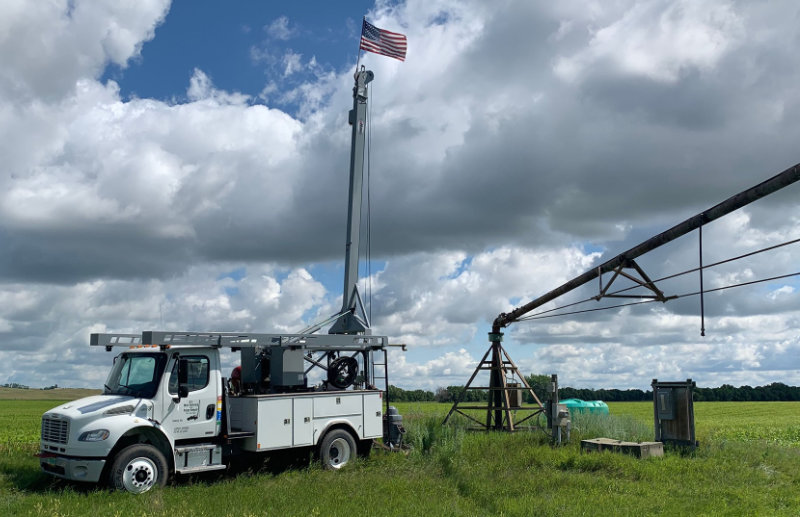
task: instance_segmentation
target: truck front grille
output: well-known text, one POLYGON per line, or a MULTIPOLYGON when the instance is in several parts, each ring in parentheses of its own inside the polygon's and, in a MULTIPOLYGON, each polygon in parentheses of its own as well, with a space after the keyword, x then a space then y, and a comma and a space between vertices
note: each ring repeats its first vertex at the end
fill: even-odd
POLYGON ((64 444, 68 443, 69 431, 69 421, 52 419, 45 416, 42 420, 42 429, 41 433, 42 441, 64 444))

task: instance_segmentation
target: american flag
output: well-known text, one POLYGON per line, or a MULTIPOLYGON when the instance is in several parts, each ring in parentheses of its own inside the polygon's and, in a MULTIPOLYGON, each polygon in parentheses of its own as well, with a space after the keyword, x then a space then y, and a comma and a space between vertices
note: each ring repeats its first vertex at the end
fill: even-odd
POLYGON ((372 25, 364 19, 360 44, 360 49, 379 54, 391 57, 404 61, 407 47, 407 40, 405 35, 380 29, 372 25))

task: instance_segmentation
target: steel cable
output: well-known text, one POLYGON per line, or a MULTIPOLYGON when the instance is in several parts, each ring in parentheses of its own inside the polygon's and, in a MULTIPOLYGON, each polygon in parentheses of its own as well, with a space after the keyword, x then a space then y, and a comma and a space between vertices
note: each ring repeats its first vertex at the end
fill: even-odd
MULTIPOLYGON (((700 267, 694 268, 670 275, 653 280, 653 284, 682 276, 688 274, 728 263, 782 247, 800 242, 800 239, 794 239, 789 241, 750 252, 713 263, 700 267)), ((526 316, 515 321, 525 321, 537 319, 541 319, 550 313, 591 301, 596 301, 595 296, 581 300, 526 316)), ((645 300, 645 301, 622 304, 600 308, 596 308, 580 311, 574 311, 548 316, 545 317, 551 317, 616 308, 653 302, 659 300, 645 300)), ((607 294, 606 296, 614 295, 626 292, 642 286, 634 285, 607 294)), ((712 292, 721 289, 714 289, 712 290, 705 290, 705 292, 712 292)), ((688 294, 675 297, 688 296, 688 294)), ((791 274, 787 276, 793 276, 796 274, 791 274)), ((730 287, 737 287, 737 284, 730 287)))
MULTIPOLYGON (((660 300, 651 299, 637 302, 633 302, 577 311, 572 311, 555 314, 546 314, 543 312, 533 315, 521 318, 516 321, 528 321, 569 315, 585 313, 611 309, 656 302, 660 300)), ((757 280, 730 285, 712 289, 706 289, 702 292, 709 293, 750 285, 777 280, 796 276, 800 276, 800 270, 798 272, 757 280)), ((670 299, 677 299, 699 295, 701 291, 697 291, 674 296, 670 299)), ((558 309, 551 309, 549 312, 558 309)), ((579 304, 584 302, 575 302, 579 304)))

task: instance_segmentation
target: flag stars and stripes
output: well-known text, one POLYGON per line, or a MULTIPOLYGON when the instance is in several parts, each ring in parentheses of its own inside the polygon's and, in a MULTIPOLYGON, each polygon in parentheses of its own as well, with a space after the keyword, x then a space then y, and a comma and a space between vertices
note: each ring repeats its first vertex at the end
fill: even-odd
POLYGON ((384 30, 378 28, 364 20, 362 30, 360 49, 394 58, 404 62, 407 48, 407 39, 405 35, 384 30))

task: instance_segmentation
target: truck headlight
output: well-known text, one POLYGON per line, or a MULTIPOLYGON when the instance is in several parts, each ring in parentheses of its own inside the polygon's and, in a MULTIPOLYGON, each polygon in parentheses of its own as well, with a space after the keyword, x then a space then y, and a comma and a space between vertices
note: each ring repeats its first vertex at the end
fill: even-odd
POLYGON ((96 430, 88 431, 81 434, 78 439, 79 441, 92 442, 101 441, 107 439, 109 435, 109 431, 105 429, 98 429, 96 430))

